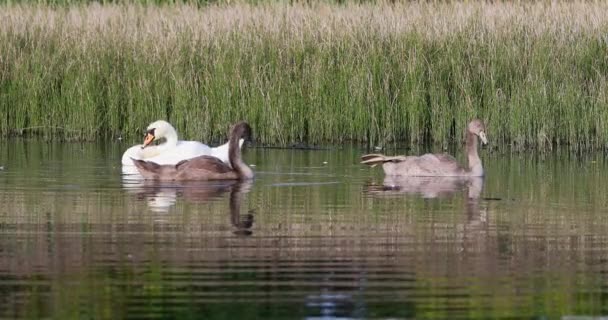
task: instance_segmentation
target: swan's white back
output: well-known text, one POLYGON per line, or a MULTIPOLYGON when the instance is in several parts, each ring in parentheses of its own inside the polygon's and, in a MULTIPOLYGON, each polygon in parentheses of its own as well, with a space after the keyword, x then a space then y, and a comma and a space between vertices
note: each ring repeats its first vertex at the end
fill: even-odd
MULTIPOLYGON (((134 166, 132 159, 151 161, 161 165, 169 165, 176 164, 181 161, 204 155, 214 156, 224 162, 229 164, 228 149, 228 143, 212 148, 205 144, 195 141, 181 141, 177 140, 177 134, 174 128, 166 121, 159 120, 149 125, 147 130, 158 127, 157 131, 159 134, 158 138, 166 137, 168 142, 157 146, 149 146, 143 149, 141 144, 128 148, 124 153, 121 161, 123 166, 134 166)), ((239 147, 243 144, 244 140, 240 138, 239 147)))
POLYGON ((174 148, 168 149, 163 153, 156 156, 144 159, 145 160, 154 162, 161 165, 170 164, 168 165, 176 164, 181 161, 189 159, 203 155, 211 155, 211 148, 204 144, 194 141, 178 141, 177 145, 174 148))

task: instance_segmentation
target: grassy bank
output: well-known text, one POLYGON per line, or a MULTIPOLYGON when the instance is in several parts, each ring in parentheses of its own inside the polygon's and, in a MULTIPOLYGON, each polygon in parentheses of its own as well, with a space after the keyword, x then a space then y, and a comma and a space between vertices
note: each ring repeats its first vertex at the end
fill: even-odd
POLYGON ((185 139, 223 140, 229 123, 245 118, 255 127, 257 140, 266 143, 363 141, 375 145, 398 141, 447 144, 460 140, 467 121, 474 116, 486 119, 491 140, 498 145, 519 148, 548 148, 562 144, 579 150, 608 147, 608 99, 606 95, 608 67, 608 3, 510 4, 439 4, 289 5, 278 3, 252 6, 244 4, 199 7, 184 5, 162 6, 117 5, 41 6, 8 5, 0 6, 0 134, 35 134, 68 139, 139 138, 146 124, 161 117, 173 123, 185 139))

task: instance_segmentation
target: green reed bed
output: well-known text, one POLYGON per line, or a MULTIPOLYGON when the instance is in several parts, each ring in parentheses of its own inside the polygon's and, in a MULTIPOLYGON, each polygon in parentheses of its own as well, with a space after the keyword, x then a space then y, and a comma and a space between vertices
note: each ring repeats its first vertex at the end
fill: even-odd
POLYGON ((252 5, 242 3, 205 6, 175 5, 160 6, 125 4, 56 6, 44 5, 0 5, 0 131, 3 136, 39 134, 49 138, 88 139, 123 137, 137 138, 148 123, 161 117, 173 123, 185 139, 224 140, 229 123, 245 118, 254 126, 257 140, 269 144, 363 142, 378 146, 393 142, 449 144, 460 140, 467 121, 476 116, 486 120, 491 141, 500 146, 547 149, 561 144, 574 149, 596 149, 608 147, 608 99, 606 95, 608 67, 608 3, 492 4, 468 3, 432 4, 414 2, 405 4, 327 4, 291 5, 279 3, 252 5))

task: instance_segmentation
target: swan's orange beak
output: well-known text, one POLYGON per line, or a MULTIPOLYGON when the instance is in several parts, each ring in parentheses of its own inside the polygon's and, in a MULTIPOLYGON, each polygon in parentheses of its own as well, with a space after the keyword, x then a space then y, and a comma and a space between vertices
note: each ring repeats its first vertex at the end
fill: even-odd
POLYGON ((145 134, 145 136, 142 148, 143 149, 154 141, 155 137, 153 133, 149 132, 145 134))
POLYGON ((484 131, 480 131, 478 135, 484 145, 488 143, 488 141, 486 135, 484 131))

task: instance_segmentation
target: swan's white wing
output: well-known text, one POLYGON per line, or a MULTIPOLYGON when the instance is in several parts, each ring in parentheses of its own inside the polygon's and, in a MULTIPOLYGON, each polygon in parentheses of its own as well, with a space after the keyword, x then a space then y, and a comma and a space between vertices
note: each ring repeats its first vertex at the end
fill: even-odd
MULTIPOLYGON (((204 155, 209 155, 217 158, 225 163, 229 163, 228 150, 228 143, 212 148, 202 143, 195 141, 178 141, 176 147, 164 150, 161 152, 153 152, 154 149, 150 148, 141 149, 142 144, 134 146, 126 150, 122 157, 122 165, 133 165, 131 158, 155 162, 158 164, 176 164, 181 161, 204 155)), ((241 139, 239 141, 239 146, 241 147, 245 140, 241 139)))
POLYGON ((201 155, 201 153, 211 153, 211 148, 207 145, 197 141, 179 141, 173 151, 174 152, 188 156, 196 154, 201 155))
POLYGON ((149 148, 141 149, 141 145, 134 146, 126 150, 122 157, 122 165, 133 165, 132 159, 136 159, 150 161, 160 164, 169 164, 174 165, 181 161, 204 155, 211 155, 211 148, 204 144, 194 141, 179 141, 175 147, 166 149, 159 152, 157 152, 158 149, 149 148))
POLYGON ((228 148, 229 142, 224 144, 210 149, 212 149, 211 155, 221 160, 222 162, 229 163, 229 159, 228 154, 229 146, 228 148))
MULTIPOLYGON (((229 142, 226 142, 226 143, 216 147, 211 148, 211 156, 215 157, 219 159, 223 162, 229 164, 229 153, 228 155, 229 147, 229 142)), ((244 142, 244 139, 240 139, 239 142, 239 148, 241 148, 244 142)))
POLYGON ((147 147, 143 149, 142 148, 143 145, 139 144, 141 145, 136 145, 131 147, 125 151, 122 157, 121 163, 124 165, 133 165, 131 159, 138 159, 143 160, 152 158, 161 155, 162 149, 157 148, 156 146, 152 147, 147 147))
POLYGON ((159 155, 154 157, 143 159, 145 160, 154 162, 161 165, 165 164, 169 164, 174 165, 181 161, 204 155, 211 155, 211 148, 206 145, 199 142, 193 141, 179 141, 176 146, 176 147, 168 149, 164 151, 159 155))
POLYGON ((137 145, 127 149, 123 154, 122 159, 121 161, 122 165, 133 165, 132 158, 135 159, 139 159, 143 156, 141 153, 141 146, 143 145, 137 145))

